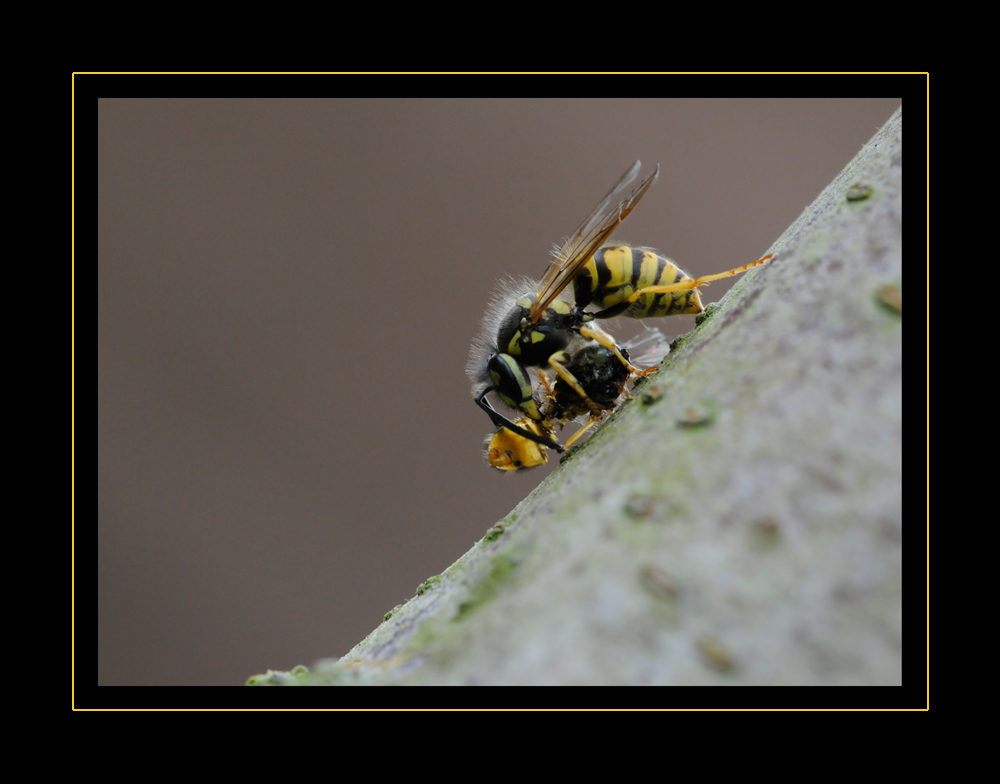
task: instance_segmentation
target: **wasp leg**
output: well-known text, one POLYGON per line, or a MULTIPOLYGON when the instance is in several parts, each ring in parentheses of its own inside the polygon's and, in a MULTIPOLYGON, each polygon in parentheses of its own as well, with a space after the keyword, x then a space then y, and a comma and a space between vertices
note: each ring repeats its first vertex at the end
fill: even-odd
POLYGON ((560 378, 571 387, 576 394, 582 399, 589 402, 589 397, 584 390, 572 372, 567 369, 563 363, 569 361, 569 355, 564 351, 558 351, 549 357, 548 363, 560 378))
POLYGON ((712 281, 739 274, 764 263, 773 257, 772 253, 755 262, 720 273, 692 279, 683 280, 677 283, 666 285, 655 285, 636 290, 629 297, 625 298, 621 304, 631 304, 648 294, 666 293, 687 290, 707 285, 712 281))
POLYGON ((603 421, 603 416, 593 413, 589 421, 568 439, 564 445, 564 448, 568 449, 576 441, 584 435, 588 431, 597 424, 603 421))
POLYGON ((475 400, 476 404, 485 411, 493 423, 498 427, 507 429, 525 438, 553 449, 559 452, 564 451, 564 447, 554 440, 531 432, 517 425, 495 410, 486 399, 486 395, 490 390, 486 389, 475 400))
POLYGON ((555 393, 547 378, 544 373, 538 373, 539 381, 539 390, 544 390, 543 398, 550 400, 555 400, 555 393))
POLYGON ((580 333, 583 337, 594 340, 604 347, 612 351, 627 369, 633 374, 642 376, 649 372, 641 370, 630 363, 622 354, 619 348, 611 335, 605 332, 591 322, 580 327, 580 333))

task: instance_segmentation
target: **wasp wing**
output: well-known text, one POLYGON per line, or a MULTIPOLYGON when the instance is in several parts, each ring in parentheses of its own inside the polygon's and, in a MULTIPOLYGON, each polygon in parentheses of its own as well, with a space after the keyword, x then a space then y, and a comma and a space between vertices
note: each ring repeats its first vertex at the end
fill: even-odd
POLYGON ((607 195, 573 234, 568 237, 547 269, 542 279, 539 292, 530 310, 529 317, 532 324, 537 323, 548 306, 579 273, 588 260, 632 210, 658 177, 659 164, 649 177, 641 182, 626 198, 622 199, 621 195, 638 174, 642 164, 638 159, 624 174, 607 195))

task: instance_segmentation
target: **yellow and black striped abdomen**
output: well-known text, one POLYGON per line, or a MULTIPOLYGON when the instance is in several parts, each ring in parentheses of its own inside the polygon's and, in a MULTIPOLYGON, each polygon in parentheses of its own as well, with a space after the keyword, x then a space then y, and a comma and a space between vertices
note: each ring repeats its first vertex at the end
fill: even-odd
POLYGON ((705 309, 696 288, 672 292, 644 294, 632 303, 624 302, 636 292, 652 286, 664 286, 692 279, 670 260, 649 249, 620 245, 602 247, 589 259, 574 281, 574 294, 577 307, 583 308, 592 303, 601 310, 593 315, 597 318, 609 318, 619 316, 634 318, 647 318, 681 314, 699 314, 705 309))

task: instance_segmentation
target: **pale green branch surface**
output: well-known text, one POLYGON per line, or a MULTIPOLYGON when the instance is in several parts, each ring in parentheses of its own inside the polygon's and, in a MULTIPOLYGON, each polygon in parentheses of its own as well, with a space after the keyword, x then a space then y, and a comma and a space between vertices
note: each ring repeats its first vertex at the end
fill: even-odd
POLYGON ((901 683, 901 114, 900 109, 770 249, 775 260, 746 274, 626 405, 477 545, 388 618, 346 656, 302 670, 255 677, 257 683, 466 684, 895 684, 901 683))

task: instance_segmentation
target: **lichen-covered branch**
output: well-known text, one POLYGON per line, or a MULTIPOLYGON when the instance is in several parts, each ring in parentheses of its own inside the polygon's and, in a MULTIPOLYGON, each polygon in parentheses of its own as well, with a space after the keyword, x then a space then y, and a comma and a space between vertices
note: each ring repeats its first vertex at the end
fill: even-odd
POLYGON ((626 405, 476 546, 399 608, 345 657, 292 673, 260 675, 255 682, 410 684, 900 684, 901 678, 901 109, 768 251, 776 256, 768 265, 749 272, 676 348, 626 405))

